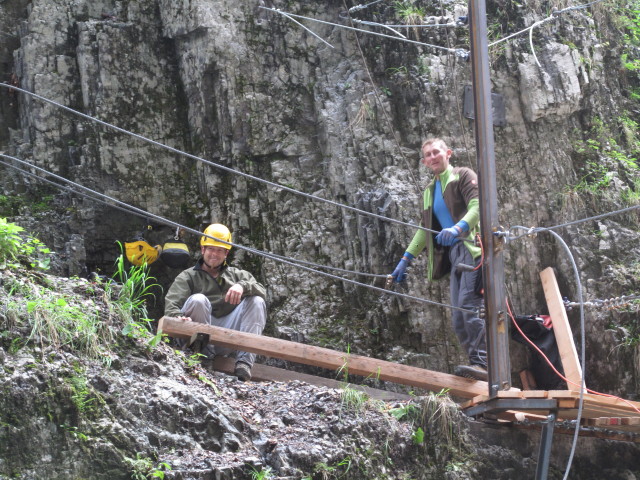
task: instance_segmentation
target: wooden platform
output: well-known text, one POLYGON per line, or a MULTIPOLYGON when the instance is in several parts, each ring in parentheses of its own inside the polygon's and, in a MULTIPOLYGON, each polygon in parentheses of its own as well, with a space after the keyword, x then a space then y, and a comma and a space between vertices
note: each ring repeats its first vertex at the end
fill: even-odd
MULTIPOLYGON (((640 433, 640 402, 634 402, 617 398, 591 394, 584 394, 581 421, 582 426, 636 435, 640 433)), ((532 390, 517 392, 499 392, 495 400, 528 400, 543 399, 555 401, 557 414, 557 422, 560 423, 577 419, 580 396, 579 392, 565 390, 549 391, 532 390)), ((510 422, 539 422, 545 420, 552 409, 526 410, 511 409, 503 411, 496 411, 495 418, 501 421, 510 422)), ((488 404, 493 400, 487 395, 480 395, 460 405, 463 410, 468 410, 478 406, 488 404)), ((640 442, 640 438, 636 439, 626 439, 640 442)))

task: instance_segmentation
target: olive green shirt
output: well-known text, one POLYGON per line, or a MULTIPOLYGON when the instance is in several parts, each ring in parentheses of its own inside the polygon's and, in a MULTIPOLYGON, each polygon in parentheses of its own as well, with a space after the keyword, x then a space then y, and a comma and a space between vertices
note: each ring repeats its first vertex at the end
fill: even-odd
POLYGON ((185 270, 178 275, 171 286, 165 298, 165 316, 182 316, 181 308, 190 296, 197 293, 204 294, 212 304, 212 315, 217 318, 230 314, 237 306, 224 301, 226 294, 233 285, 238 284, 243 288, 242 298, 249 296, 259 296, 266 300, 266 290, 264 286, 257 282, 251 273, 236 267, 224 266, 217 278, 202 269, 203 260, 201 258, 194 267, 185 270))

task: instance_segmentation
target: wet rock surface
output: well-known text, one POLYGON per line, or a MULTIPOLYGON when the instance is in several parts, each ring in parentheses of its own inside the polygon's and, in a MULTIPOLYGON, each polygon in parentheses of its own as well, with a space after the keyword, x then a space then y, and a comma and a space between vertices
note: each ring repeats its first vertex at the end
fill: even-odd
MULTIPOLYGON (((210 361, 199 362, 163 342, 151 349, 146 338, 133 338, 122 334, 122 326, 101 305, 102 316, 114 326, 113 342, 95 359, 64 345, 55 346, 47 336, 31 338, 23 300, 28 291, 31 295, 46 286, 88 310, 95 308, 104 293, 101 285, 78 279, 72 280, 28 272, 2 271, 0 278, 1 329, 0 354, 0 478, 57 480, 68 479, 138 479, 162 471, 168 480, 249 479, 260 473, 275 479, 463 479, 533 477, 536 469, 540 429, 470 421, 446 395, 426 394, 408 402, 371 401, 346 385, 339 390, 298 382, 245 382, 211 369, 210 361)), ((636 443, 580 438, 570 478, 587 479, 640 471, 636 443)), ((569 435, 555 435, 550 478, 561 478, 571 445, 569 435)))

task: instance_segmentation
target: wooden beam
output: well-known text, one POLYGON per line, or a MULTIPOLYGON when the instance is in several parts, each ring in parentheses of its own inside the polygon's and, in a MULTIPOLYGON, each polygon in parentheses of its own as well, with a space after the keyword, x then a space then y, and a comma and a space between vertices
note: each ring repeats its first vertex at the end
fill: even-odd
POLYGON ((582 369, 579 363, 576 349, 571 329, 564 304, 559 289, 553 268, 549 267, 540 273, 541 280, 545 295, 562 364, 565 376, 569 381, 567 384, 568 389, 572 391, 580 391, 580 386, 582 383, 582 369))
POLYGON ((222 328, 190 321, 186 322, 172 317, 162 317, 157 328, 170 337, 189 339, 196 333, 209 334, 211 343, 233 349, 329 369, 343 371, 353 374, 416 387, 437 392, 446 388, 453 395, 465 398, 471 398, 477 395, 488 393, 488 383, 484 382, 381 360, 294 342, 222 328))
MULTIPOLYGON (((348 385, 345 383, 334 379, 326 378, 267 365, 255 363, 252 369, 252 380, 257 381, 275 381, 282 382, 299 381, 318 386, 322 386, 337 389, 343 389, 348 385)), ((373 399, 387 401, 399 400, 406 401, 415 398, 407 394, 397 392, 393 392, 360 385, 348 384, 351 389, 360 391, 366 394, 373 399)), ((216 356, 212 363, 211 367, 216 370, 232 375, 234 374, 235 362, 235 358, 216 356)))

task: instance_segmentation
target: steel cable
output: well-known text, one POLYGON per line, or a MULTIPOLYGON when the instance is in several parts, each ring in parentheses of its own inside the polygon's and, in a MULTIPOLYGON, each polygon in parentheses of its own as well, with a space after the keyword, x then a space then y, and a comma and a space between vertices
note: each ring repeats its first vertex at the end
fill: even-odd
MULTIPOLYGON (((419 302, 473 314, 478 312, 442 303, 373 286, 304 266, 293 259, 233 243, 224 241, 216 238, 215 240, 275 261, 283 263, 323 276, 387 294, 419 302)), ((34 165, 15 157, 0 153, 0 156, 20 163, 80 189, 102 199, 112 201, 129 212, 147 219, 153 219, 162 224, 181 229, 198 236, 203 236, 204 233, 158 215, 153 214, 144 210, 103 194, 34 165)), ((97 200, 93 196, 85 195, 88 199, 97 200)), ((1 161, 0 163, 15 168, 14 166, 1 161)), ((108 206, 116 206, 110 204, 106 202, 108 206)), ((36 178, 40 177, 30 174, 36 178)))

